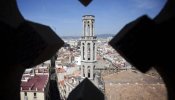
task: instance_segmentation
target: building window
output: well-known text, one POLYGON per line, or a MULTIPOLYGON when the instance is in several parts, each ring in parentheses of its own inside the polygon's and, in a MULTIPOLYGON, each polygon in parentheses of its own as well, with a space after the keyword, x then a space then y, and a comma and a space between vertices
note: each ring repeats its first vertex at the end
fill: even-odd
POLYGON ((90 24, 88 24, 88 30, 87 28, 88 34, 89 37, 90 35, 90 24))
POLYGON ((36 93, 34 91, 34 99, 38 98, 37 97, 36 93))
POLYGON ((27 92, 24 92, 24 95, 27 96, 27 92))

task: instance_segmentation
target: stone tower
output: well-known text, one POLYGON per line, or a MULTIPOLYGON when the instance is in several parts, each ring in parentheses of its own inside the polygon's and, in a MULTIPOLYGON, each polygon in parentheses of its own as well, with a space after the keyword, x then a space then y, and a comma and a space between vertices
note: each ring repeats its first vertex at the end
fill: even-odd
POLYGON ((84 78, 86 77, 90 79, 94 79, 94 71, 96 59, 96 37, 94 33, 94 24, 95 20, 93 15, 84 15, 82 19, 83 25, 83 35, 81 39, 81 77, 84 78))

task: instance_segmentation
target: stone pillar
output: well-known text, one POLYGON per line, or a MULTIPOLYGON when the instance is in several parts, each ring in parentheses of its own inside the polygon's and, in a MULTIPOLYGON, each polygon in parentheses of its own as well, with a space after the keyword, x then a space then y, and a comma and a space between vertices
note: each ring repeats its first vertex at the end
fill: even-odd
POLYGON ((85 66, 85 77, 88 77, 88 68, 87 67, 89 66, 85 66))
POLYGON ((83 63, 81 66, 81 77, 83 77, 83 72, 84 68, 83 67, 83 63))
POLYGON ((83 19, 83 34, 85 37, 85 21, 83 19))

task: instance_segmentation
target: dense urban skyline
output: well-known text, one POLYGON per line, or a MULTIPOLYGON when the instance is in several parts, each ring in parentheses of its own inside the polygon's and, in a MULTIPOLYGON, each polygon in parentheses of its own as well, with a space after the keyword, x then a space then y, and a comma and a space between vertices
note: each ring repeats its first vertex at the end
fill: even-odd
POLYGON ((163 7, 166 1, 167 0, 109 0, 108 2, 105 0, 93 0, 89 6, 87 7, 83 7, 78 0, 29 0, 17 0, 18 6, 21 13, 26 19, 41 23, 47 25, 48 25, 60 36, 81 36, 82 34, 82 22, 81 20, 82 16, 88 14, 95 15, 96 19, 95 26, 95 34, 116 34, 124 25, 133 20, 146 13, 149 17, 154 18, 160 11, 163 7))

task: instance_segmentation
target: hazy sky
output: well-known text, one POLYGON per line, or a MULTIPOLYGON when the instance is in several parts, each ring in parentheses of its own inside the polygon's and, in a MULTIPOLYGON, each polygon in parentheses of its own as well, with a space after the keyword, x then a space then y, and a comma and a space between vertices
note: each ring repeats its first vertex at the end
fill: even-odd
POLYGON ((95 17, 95 34, 107 34, 105 33, 115 34, 125 25, 135 19, 144 14, 146 14, 152 18, 154 18, 160 11, 163 7, 166 1, 167 0, 93 0, 89 6, 88 7, 84 7, 78 0, 17 0, 18 6, 21 13, 24 17, 26 19, 41 23, 50 26, 58 35, 63 36, 69 36, 71 35, 78 36, 82 35, 82 16, 87 14, 88 15, 94 15, 95 17))

